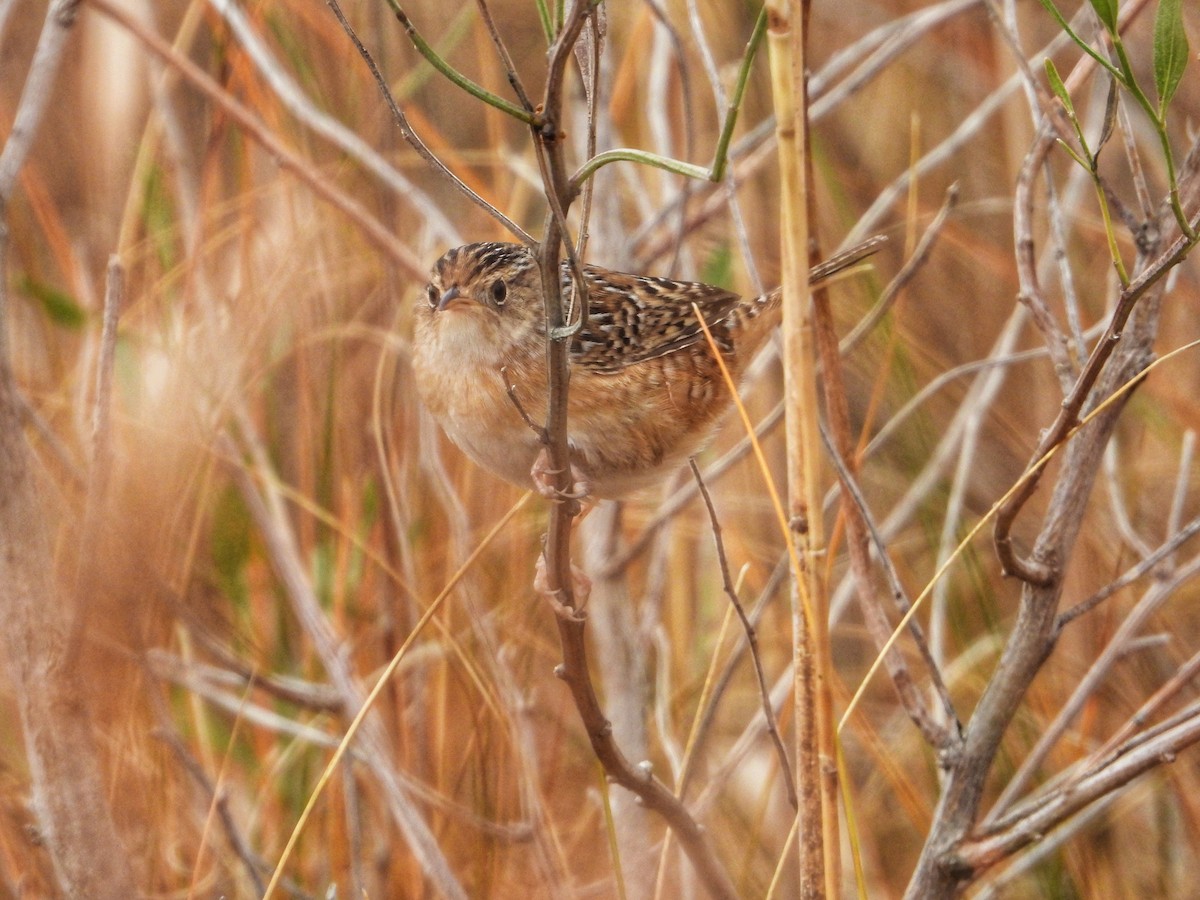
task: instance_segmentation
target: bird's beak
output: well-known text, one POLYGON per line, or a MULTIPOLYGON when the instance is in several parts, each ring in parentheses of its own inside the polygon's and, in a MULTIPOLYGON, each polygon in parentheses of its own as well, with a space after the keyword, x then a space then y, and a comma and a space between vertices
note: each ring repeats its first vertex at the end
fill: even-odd
POLYGON ((456 285, 442 293, 437 309, 440 312, 445 310, 457 300, 461 299, 461 295, 456 285))

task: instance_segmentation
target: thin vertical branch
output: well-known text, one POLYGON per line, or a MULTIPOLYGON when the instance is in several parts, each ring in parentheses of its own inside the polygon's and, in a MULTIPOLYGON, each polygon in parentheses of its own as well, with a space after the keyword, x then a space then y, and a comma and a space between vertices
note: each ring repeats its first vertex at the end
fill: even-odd
POLYGON ((522 108, 531 114, 535 111, 532 103, 516 69, 515 64, 506 45, 500 36, 491 13, 487 0, 476 0, 476 5, 481 18, 504 67, 506 78, 518 99, 522 108))
MULTIPOLYGON (((957 715, 939 666, 919 624, 913 620, 908 623, 908 629, 928 669, 934 692, 940 702, 943 723, 936 722, 914 689, 913 680, 902 655, 897 651, 886 656, 889 673, 907 713, 931 746, 941 753, 951 752, 961 737, 957 715)), ((837 472, 844 501, 853 504, 855 516, 862 521, 859 527, 867 531, 881 566, 887 578, 893 599, 901 612, 907 614, 911 606, 888 554, 886 546, 874 523, 854 477, 826 429, 822 426, 821 435, 830 458, 837 472)), ((868 596, 862 606, 864 619, 877 645, 882 649, 890 638, 890 631, 881 612, 877 598, 868 596), (885 630, 880 638, 881 625, 885 630)), ((861 584, 866 583, 869 577, 864 571, 870 560, 865 553, 851 555, 851 568, 854 579, 861 584)))
POLYGON ((708 513, 722 579, 723 588, 745 632, 762 704, 762 710, 767 723, 767 728, 779 759, 790 805, 798 812, 798 799, 790 762, 777 726, 762 665, 756 630, 747 616, 734 588, 725 552, 720 523, 712 500, 695 460, 691 457, 689 464, 708 513))
MULTIPOLYGON (((570 561, 570 541, 573 519, 579 512, 579 502, 567 498, 573 483, 568 440, 567 406, 569 377, 568 348, 573 328, 564 308, 559 275, 560 252, 565 252, 574 271, 578 266, 567 227, 566 212, 577 191, 566 171, 565 144, 561 128, 566 68, 592 8, 588 0, 573 0, 549 52, 548 72, 539 121, 531 128, 549 210, 538 254, 545 305, 549 386, 545 423, 547 464, 564 499, 553 504, 543 554, 544 590, 553 597, 563 661, 556 671, 570 691, 594 752, 609 778, 636 794, 644 805, 664 817, 709 893, 716 898, 735 898, 736 890, 702 830, 684 806, 646 766, 632 766, 617 744, 593 686, 584 636, 585 615, 579 608, 575 573, 570 561)), ((586 297, 579 298, 583 281, 576 275, 576 296, 582 302, 578 321, 586 320, 586 297)))

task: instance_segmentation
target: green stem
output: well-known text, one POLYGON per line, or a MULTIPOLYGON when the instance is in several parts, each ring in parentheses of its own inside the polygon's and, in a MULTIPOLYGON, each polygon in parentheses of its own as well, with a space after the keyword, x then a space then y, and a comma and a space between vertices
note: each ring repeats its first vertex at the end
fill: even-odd
POLYGON ((535 5, 545 38, 548 44, 553 41, 554 31, 550 13, 545 0, 535 0, 535 5))
POLYGON ((1114 265, 1123 289, 1129 285, 1129 277, 1124 265, 1116 238, 1110 211, 1102 183, 1093 169, 1093 177, 1103 220, 1105 233, 1114 265))
POLYGON ((613 149, 593 156, 571 177, 571 194, 575 194, 583 183, 592 177, 600 168, 617 161, 632 161, 692 178, 719 183, 724 177, 728 162, 728 151, 748 82, 751 65, 766 32, 767 12, 764 6, 756 22, 740 66, 737 80, 727 108, 725 120, 715 151, 713 164, 708 168, 645 151, 628 148, 613 149))
POLYGON ((1197 234, 1188 221, 1180 202, 1174 157, 1165 123, 1165 110, 1161 113, 1133 79, 1131 65, 1125 52, 1123 42, 1116 37, 1113 44, 1125 76, 1122 81, 1153 124, 1161 147, 1167 171, 1169 190, 1169 195, 1173 213, 1182 233, 1191 241, 1197 240, 1197 234))
MULTIPOLYGON (((448 55, 461 44, 476 16, 476 11, 472 6, 465 5, 460 8, 458 15, 453 19, 440 39, 436 51, 441 55, 448 55)), ((427 64, 413 68, 398 84, 394 92, 395 96, 402 101, 408 101, 416 91, 425 85, 435 70, 427 64)))
POLYGON ((632 161, 688 177, 705 180, 717 180, 710 169, 646 151, 629 148, 617 148, 600 153, 588 160, 570 179, 572 196, 586 180, 594 175, 601 168, 616 161, 632 161))
POLYGON ((1091 47, 1090 43, 1073 30, 1067 21, 1051 0, 1041 0, 1043 6, 1052 16, 1067 35, 1085 52, 1122 84, 1128 85, 1122 73, 1116 68, 1111 63, 1106 57, 1091 47))
POLYGON ((715 182, 723 179, 728 159, 728 150, 748 82, 751 65, 766 32, 767 12, 765 5, 759 15, 746 48, 726 114, 726 119, 716 147, 711 173, 708 177, 715 182))
POLYGON ((420 35, 411 21, 396 0, 385 0, 398 20, 416 49, 436 69, 461 88, 478 99, 512 116, 525 124, 535 125, 538 119, 536 115, 492 93, 460 73, 448 64, 420 35))

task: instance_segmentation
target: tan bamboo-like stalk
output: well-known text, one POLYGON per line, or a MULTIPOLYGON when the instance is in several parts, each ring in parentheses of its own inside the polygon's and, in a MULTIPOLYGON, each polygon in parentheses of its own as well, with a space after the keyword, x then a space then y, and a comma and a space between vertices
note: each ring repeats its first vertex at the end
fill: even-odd
POLYGON ((797 782, 800 799, 798 848, 802 897, 840 896, 836 758, 830 692, 827 600, 820 556, 824 549, 820 498, 818 404, 808 278, 809 239, 805 67, 805 18, 802 0, 772 0, 768 5, 768 46, 775 112, 781 184, 781 241, 783 301, 783 359, 784 363, 789 516, 802 548, 803 572, 795 573, 792 592, 794 630, 797 782))

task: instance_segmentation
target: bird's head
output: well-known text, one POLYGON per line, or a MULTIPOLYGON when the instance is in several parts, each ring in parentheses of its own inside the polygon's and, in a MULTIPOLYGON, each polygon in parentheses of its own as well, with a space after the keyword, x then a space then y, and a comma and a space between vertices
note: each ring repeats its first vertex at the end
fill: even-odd
POLYGON ((529 339, 543 329, 544 313, 537 261, 527 248, 511 243, 488 242, 467 245, 448 251, 434 266, 424 293, 417 306, 418 339, 435 338, 461 353, 479 355, 502 354, 508 347, 529 339))

